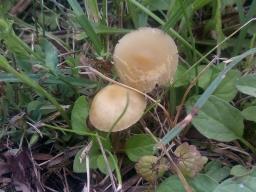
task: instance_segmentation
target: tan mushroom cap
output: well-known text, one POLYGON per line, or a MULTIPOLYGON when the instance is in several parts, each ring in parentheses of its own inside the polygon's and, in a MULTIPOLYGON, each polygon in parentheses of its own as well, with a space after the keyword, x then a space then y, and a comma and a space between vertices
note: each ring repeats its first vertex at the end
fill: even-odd
POLYGON ((141 117, 146 107, 146 102, 143 96, 136 92, 118 85, 108 85, 97 93, 92 102, 89 114, 89 119, 93 126, 98 129, 105 132, 113 132, 120 131, 126 129, 137 122, 141 117), (113 127, 114 123, 116 125, 113 127))
POLYGON ((175 43, 173 39, 168 35, 159 29, 155 28, 141 28, 137 30, 129 33, 120 39, 118 43, 115 48, 113 57, 114 61, 114 65, 120 78, 122 82, 128 85, 144 92, 149 92, 153 90, 157 84, 163 86, 169 84, 173 81, 177 66, 178 62, 178 51, 175 43))

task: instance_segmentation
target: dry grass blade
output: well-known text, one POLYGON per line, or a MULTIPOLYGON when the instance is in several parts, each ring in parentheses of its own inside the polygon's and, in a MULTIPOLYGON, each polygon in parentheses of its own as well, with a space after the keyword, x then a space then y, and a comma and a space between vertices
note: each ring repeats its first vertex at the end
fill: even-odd
POLYGON ((112 184, 113 191, 116 192, 117 192, 117 188, 115 182, 113 174, 111 170, 109 162, 107 157, 103 146, 101 141, 99 137, 97 137, 97 140, 100 147, 100 149, 104 159, 108 173, 112 184))

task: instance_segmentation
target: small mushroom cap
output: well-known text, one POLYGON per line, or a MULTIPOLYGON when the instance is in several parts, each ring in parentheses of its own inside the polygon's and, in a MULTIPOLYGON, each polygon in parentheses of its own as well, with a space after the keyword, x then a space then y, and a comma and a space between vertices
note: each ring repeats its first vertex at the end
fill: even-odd
POLYGON ((146 107, 146 102, 143 96, 136 92, 118 85, 108 85, 97 93, 93 99, 89 114, 89 119, 93 126, 98 129, 105 132, 113 132, 120 131, 126 129, 137 122, 141 117, 146 107))
POLYGON ((173 39, 168 35, 159 29, 155 28, 141 28, 137 30, 127 34, 121 38, 115 48, 113 57, 114 61, 114 65, 119 76, 122 82, 128 85, 144 92, 149 92, 153 90, 157 84, 163 86, 169 84, 173 81, 177 66, 178 62, 178 51, 175 43, 173 39))

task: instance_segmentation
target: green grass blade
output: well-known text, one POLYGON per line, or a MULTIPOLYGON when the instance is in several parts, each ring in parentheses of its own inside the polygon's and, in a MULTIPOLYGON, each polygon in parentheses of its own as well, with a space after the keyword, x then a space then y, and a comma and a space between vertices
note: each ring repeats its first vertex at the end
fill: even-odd
MULTIPOLYGON (((247 14, 245 16, 244 11, 243 5, 241 5, 241 2, 237 1, 238 7, 241 7, 237 10, 239 10, 240 23, 243 24, 249 20, 253 17, 256 16, 256 1, 252 1, 252 4, 251 4, 247 14)), ((241 46, 236 46, 235 45, 233 54, 235 54, 235 55, 239 53, 243 47, 244 43, 243 43, 246 38, 247 32, 246 28, 245 30, 241 31, 241 34, 240 32, 236 41, 236 45, 240 45, 241 46)), ((250 47, 245 47, 248 48, 250 47)))
POLYGON ((38 93, 46 97, 56 108, 61 114, 62 116, 66 121, 69 125, 69 123, 70 122, 68 116, 65 111, 62 107, 53 96, 49 93, 35 81, 27 76, 22 72, 19 72, 14 69, 2 55, 0 55, 0 68, 12 74, 18 79, 20 80, 25 84, 31 87, 32 88, 38 93))
POLYGON ((78 0, 67 0, 69 4, 73 10, 76 15, 81 16, 79 15, 84 15, 84 12, 80 5, 77 1, 78 0))
POLYGON ((98 4, 97 0, 85 0, 84 3, 85 1, 85 6, 88 17, 90 21, 97 22, 100 20, 101 16, 98 8, 98 4))
MULTIPOLYGON (((182 8, 178 5, 179 3, 172 7, 173 9, 174 10, 169 10, 170 14, 171 13, 168 18, 168 19, 163 26, 163 30, 167 31, 169 29, 175 26, 176 24, 183 16, 182 8)), ((195 0, 194 2, 190 4, 191 1, 185 1, 187 6, 187 9, 191 9, 193 13, 194 12, 200 9, 212 1, 210 0, 195 0)), ((175 1, 178 2, 182 0, 180 0, 175 1)))
POLYGON ((72 8, 76 16, 75 15, 75 19, 77 22, 82 28, 86 33, 89 39, 92 43, 98 55, 101 55, 102 49, 103 51, 103 46, 99 37, 96 33, 92 25, 85 14, 84 14, 82 9, 77 1, 78 0, 68 0, 68 2, 72 8))

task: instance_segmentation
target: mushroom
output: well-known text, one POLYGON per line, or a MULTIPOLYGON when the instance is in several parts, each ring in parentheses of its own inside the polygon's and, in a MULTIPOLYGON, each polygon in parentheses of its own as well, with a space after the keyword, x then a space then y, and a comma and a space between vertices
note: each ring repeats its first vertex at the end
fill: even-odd
POLYGON ((108 85, 97 93, 92 102, 89 114, 89 119, 92 125, 96 128, 102 131, 107 132, 115 132, 120 131, 126 129, 136 123, 141 117, 146 107, 146 102, 144 97, 138 93, 127 88, 117 85, 108 85))
POLYGON ((178 62, 178 53, 176 45, 173 39, 168 35, 159 29, 155 28, 141 28, 137 30, 129 33, 120 39, 118 44, 116 45, 113 56, 114 64, 115 68, 120 79, 123 83, 135 88, 141 91, 146 92, 150 92, 154 89, 156 85, 163 86, 169 84, 173 81, 177 66, 178 62))

